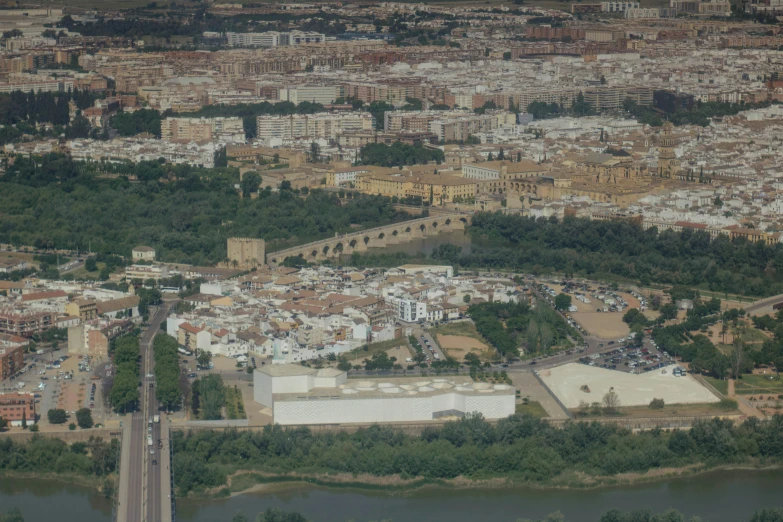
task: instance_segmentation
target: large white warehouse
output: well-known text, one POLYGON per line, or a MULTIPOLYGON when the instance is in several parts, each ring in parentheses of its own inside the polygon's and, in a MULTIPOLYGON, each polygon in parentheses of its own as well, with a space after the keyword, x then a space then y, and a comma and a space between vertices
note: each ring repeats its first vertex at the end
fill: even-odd
POLYGON ((515 412, 515 392, 512 386, 475 383, 468 377, 434 378, 354 379, 348 380, 345 372, 333 369, 314 369, 296 365, 267 365, 254 371, 254 400, 272 410, 274 422, 282 425, 411 422, 427 421, 450 416, 463 416, 468 413, 478 412, 488 419, 507 417, 515 412))

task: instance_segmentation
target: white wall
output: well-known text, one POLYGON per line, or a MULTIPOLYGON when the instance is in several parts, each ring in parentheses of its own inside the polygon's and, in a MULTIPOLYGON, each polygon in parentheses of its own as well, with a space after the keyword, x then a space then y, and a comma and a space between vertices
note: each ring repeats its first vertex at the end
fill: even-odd
POLYGON ((442 411, 455 410, 465 413, 479 412, 486 418, 502 418, 513 414, 515 409, 515 396, 511 394, 468 395, 457 393, 447 393, 431 396, 405 396, 373 397, 354 399, 349 398, 276 401, 274 405, 274 422, 284 425, 309 424, 399 422, 429 421, 433 419, 433 413, 442 411))

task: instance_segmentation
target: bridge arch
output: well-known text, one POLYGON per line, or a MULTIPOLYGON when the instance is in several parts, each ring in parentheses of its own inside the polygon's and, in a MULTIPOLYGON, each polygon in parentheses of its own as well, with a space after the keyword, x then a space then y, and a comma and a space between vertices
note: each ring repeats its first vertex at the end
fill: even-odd
POLYGON ((426 225, 422 223, 419 227, 419 228, 423 233, 426 229, 426 225))
POLYGON ((363 240, 366 246, 368 244, 370 240, 369 236, 365 236, 363 239, 363 240))
POLYGON ((354 239, 350 241, 349 245, 351 248, 355 248, 358 243, 358 240, 356 239, 354 239))
POLYGON ((385 238, 385 234, 386 233, 382 232, 378 235, 378 239, 383 239, 385 238))
POLYGON ((445 225, 451 225, 451 219, 449 218, 447 218, 445 222, 445 225))
POLYGON ((339 253, 343 252, 344 247, 342 242, 338 242, 333 248, 333 252, 337 252, 339 253))
POLYGON ((396 229, 392 231, 392 235, 396 237, 398 235, 398 231, 396 229))
POLYGON ((311 257, 317 257, 318 253, 318 252, 315 248, 311 253, 311 257))
POLYGON ((431 228, 437 229, 438 225, 438 222, 436 221, 434 221, 431 226, 433 227, 431 228))
POLYGON ((410 233, 411 231, 411 227, 409 226, 407 227, 406 227, 405 231, 406 233, 410 233))
POLYGON ((322 250, 323 254, 326 255, 328 254, 329 250, 329 246, 327 245, 325 245, 322 250))

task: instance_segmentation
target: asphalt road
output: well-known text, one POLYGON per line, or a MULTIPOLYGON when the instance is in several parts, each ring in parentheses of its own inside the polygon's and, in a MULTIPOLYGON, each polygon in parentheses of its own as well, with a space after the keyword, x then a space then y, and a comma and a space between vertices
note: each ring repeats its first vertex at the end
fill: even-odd
MULTIPOLYGON (((139 411, 132 415, 130 463, 127 468, 130 476, 126 510, 126 520, 130 522, 158 522, 162 520, 162 509, 164 505, 168 509, 168 503, 163 501, 161 492, 162 472, 167 473, 167 467, 159 457, 158 441, 160 437, 160 424, 153 423, 152 431, 148 431, 148 423, 158 412, 158 406, 155 397, 154 386, 150 386, 152 379, 147 379, 146 374, 154 372, 154 360, 152 352, 152 341, 155 335, 161 332, 159 326, 166 317, 172 303, 165 302, 154 312, 149 321, 149 326, 142 336, 140 343, 142 384, 142 403, 139 411), (148 434, 152 437, 153 446, 148 446, 148 434), (159 464, 152 464, 155 460, 159 464)), ((167 474, 165 480, 169 480, 167 474)))

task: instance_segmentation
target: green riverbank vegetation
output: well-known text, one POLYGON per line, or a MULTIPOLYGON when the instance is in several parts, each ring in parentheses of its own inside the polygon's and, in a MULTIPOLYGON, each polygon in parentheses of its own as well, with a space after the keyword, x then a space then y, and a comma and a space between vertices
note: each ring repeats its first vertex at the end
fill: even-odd
POLYGON ((375 479, 387 486, 450 482, 459 479, 460 484, 481 481, 502 481, 504 485, 585 486, 609 483, 619 474, 643 475, 652 471, 674 474, 685 469, 700 470, 722 465, 762 466, 779 462, 783 454, 783 416, 776 416, 767 421, 751 419, 740 425, 718 419, 696 422, 690 431, 665 432, 660 430, 635 433, 612 424, 574 422, 558 428, 531 416, 513 415, 494 424, 474 415, 437 427, 426 428, 420 435, 409 435, 390 427, 375 426, 352 433, 340 432, 315 433, 306 428, 284 428, 276 424, 257 432, 232 430, 174 433, 174 476, 178 495, 211 494, 222 489, 228 494, 229 476, 240 471, 253 471, 269 480, 276 477, 292 481, 313 479, 326 484, 352 483, 358 487, 375 479))

